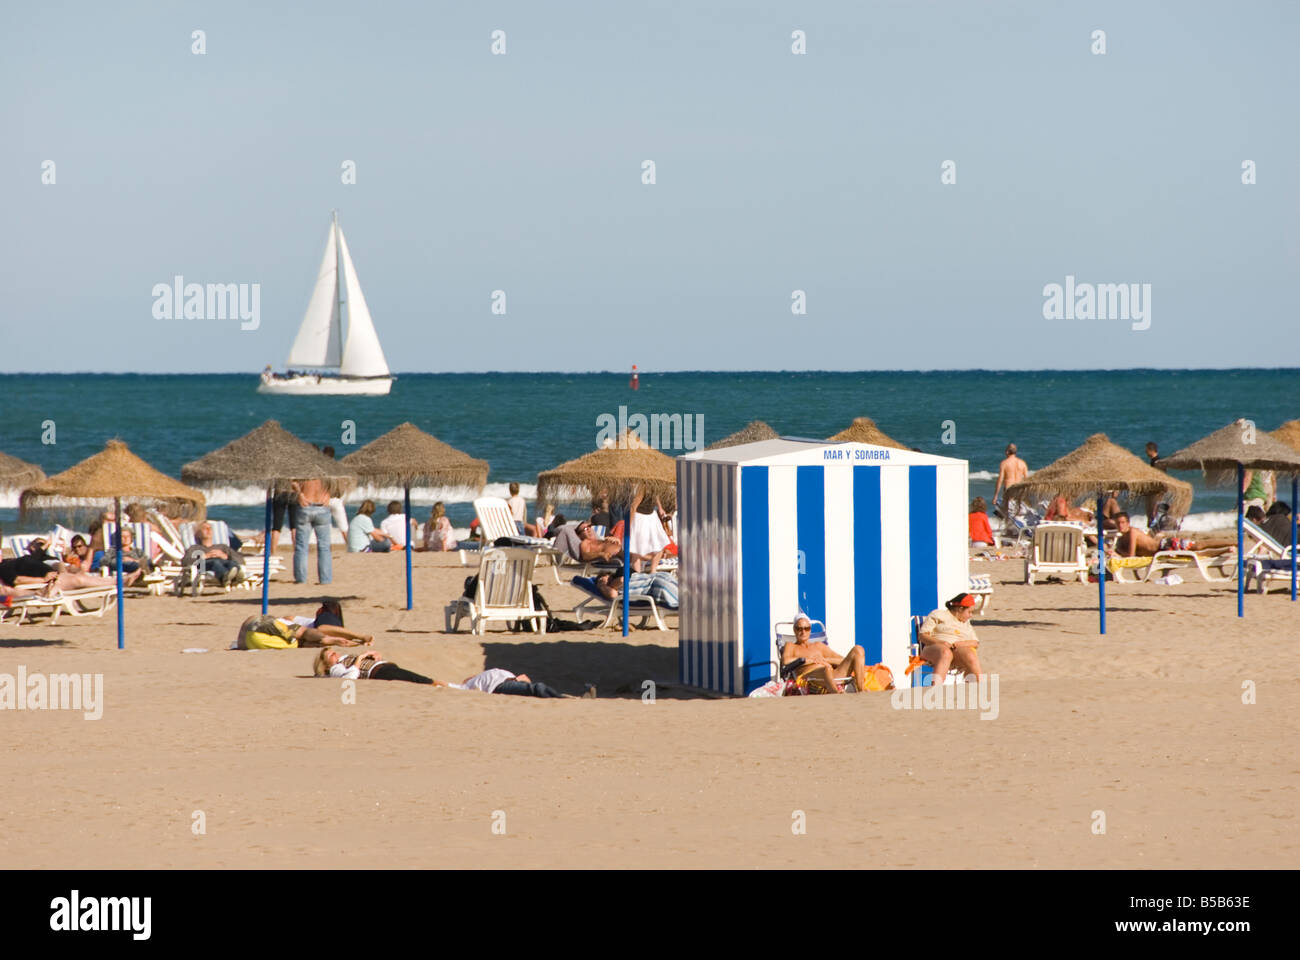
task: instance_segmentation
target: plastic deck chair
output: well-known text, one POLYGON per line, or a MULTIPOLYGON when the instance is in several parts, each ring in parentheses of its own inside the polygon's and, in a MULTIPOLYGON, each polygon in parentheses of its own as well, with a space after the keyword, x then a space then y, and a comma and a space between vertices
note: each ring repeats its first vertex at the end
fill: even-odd
MULTIPOLYGON (((781 696, 828 693, 822 680, 812 677, 799 677, 800 671, 805 665, 803 658, 798 658, 787 663, 782 663, 782 655, 785 645, 795 640, 794 621, 781 621, 774 624, 774 638, 777 651, 777 658, 772 664, 782 684, 781 696)), ((810 620, 811 629, 809 642, 827 642, 827 632, 824 622, 817 620, 810 620)), ((854 683, 851 677, 835 678, 836 688, 842 688, 847 684, 854 683)))
MULTIPOLYGON (((933 686, 933 668, 927 661, 921 660, 920 651, 922 646, 919 635, 919 628, 925 618, 920 616, 911 616, 910 621, 912 642, 909 648, 909 666, 907 670, 907 674, 914 674, 912 687, 933 686), (925 683, 927 678, 931 680, 930 684, 925 683)), ((945 686, 963 682, 966 676, 964 672, 955 668, 951 668, 943 682, 945 686)))
POLYGON ((1077 578, 1080 583, 1087 583, 1089 568, 1085 549, 1084 528, 1080 523, 1045 521, 1035 527, 1032 545, 1025 561, 1025 584, 1033 585, 1037 576, 1058 575, 1069 578, 1077 578))
POLYGON ((482 634, 487 623, 495 621, 509 623, 526 619, 534 631, 545 634, 547 613, 535 607, 532 588, 537 557, 535 551, 524 548, 493 548, 482 552, 474 598, 458 597, 444 609, 447 632, 457 632, 461 619, 468 616, 471 620, 473 634, 482 634))

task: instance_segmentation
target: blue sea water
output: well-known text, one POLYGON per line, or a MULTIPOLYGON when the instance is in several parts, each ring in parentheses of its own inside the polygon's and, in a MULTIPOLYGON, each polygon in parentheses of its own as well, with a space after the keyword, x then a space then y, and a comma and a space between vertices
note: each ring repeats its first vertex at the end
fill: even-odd
MULTIPOLYGON (((176 477, 184 465, 272 418, 305 440, 335 447, 340 457, 406 420, 491 465, 490 493, 515 480, 531 494, 538 473, 595 448, 600 415, 626 413, 702 415, 706 445, 760 418, 787 436, 826 437, 842 429, 856 416, 871 416, 888 435, 920 450, 969 460, 972 494, 990 497, 1004 446, 1013 440, 1032 469, 1046 465, 1098 431, 1139 455, 1149 439, 1166 455, 1239 417, 1252 418, 1263 431, 1300 416, 1300 369, 1264 370, 1205 370, 878 372, 688 372, 643 374, 634 392, 625 373, 571 374, 553 373, 403 374, 386 398, 278 397, 258 395, 256 373, 217 375, 76 374, 70 375, 1 375, 0 385, 11 399, 0 432, 0 450, 37 464, 51 475, 102 449, 105 440, 118 436, 153 466, 176 477), (355 447, 343 443, 348 421, 355 424, 355 447), (951 424, 951 445, 943 442, 948 420, 951 424)), ((260 493, 230 490, 211 496, 209 512, 239 527, 261 527, 260 493)), ((1179 474, 1197 485, 1194 514, 1232 510, 1232 492, 1206 488, 1197 475, 1179 474)), ((7 532, 48 528, 47 520, 18 521, 15 493, 0 501, 0 525, 7 532)), ((448 504, 453 523, 464 527, 473 511, 469 504, 448 504)), ((414 502, 428 505, 430 497, 415 493, 414 502)))

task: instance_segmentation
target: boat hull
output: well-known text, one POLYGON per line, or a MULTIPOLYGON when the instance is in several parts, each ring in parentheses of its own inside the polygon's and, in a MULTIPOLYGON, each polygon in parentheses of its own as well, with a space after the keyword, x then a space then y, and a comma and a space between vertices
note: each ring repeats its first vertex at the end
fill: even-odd
POLYGON ((302 374, 279 377, 271 377, 263 374, 257 389, 257 393, 266 394, 301 396, 341 395, 380 396, 389 395, 394 377, 359 378, 327 375, 302 374))

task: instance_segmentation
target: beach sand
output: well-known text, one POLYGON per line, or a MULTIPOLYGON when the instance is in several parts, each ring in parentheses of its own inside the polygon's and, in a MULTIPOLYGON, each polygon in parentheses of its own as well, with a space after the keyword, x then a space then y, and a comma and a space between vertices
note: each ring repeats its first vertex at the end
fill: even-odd
MULTIPOLYGON (((1293 642, 1300 612, 1282 592, 1247 597, 1247 619, 1238 621, 1231 589, 1192 581, 1178 586, 1110 585, 1109 634, 1097 636, 1096 585, 1023 585, 1021 560, 972 564, 972 573, 992 573, 996 593, 988 616, 976 619, 984 668, 999 677, 999 715, 893 709, 890 694, 755 700, 692 697, 676 686, 676 633, 599 631, 547 635, 444 633, 443 608, 469 574, 452 555, 415 555, 416 610, 406 612, 401 556, 348 555, 336 549, 332 587, 274 582, 272 612, 309 614, 324 594, 342 598, 349 627, 376 633, 376 649, 406 668, 456 682, 488 665, 506 667, 575 694, 594 681, 601 699, 539 701, 376 681, 357 682, 355 704, 344 704, 339 681, 309 679, 314 651, 226 651, 241 619, 259 609, 256 592, 127 600, 127 651, 117 651, 114 616, 0 628, 0 672, 103 673, 105 706, 99 721, 71 711, 0 711, 5 788, 0 799, 0 861, 7 868, 190 867, 1185 867, 1300 867, 1299 797, 1300 653, 1293 642), (656 703, 640 699, 647 678, 659 683, 656 703), (1243 680, 1256 684, 1256 704, 1243 704, 1243 680), (1105 833, 1094 833, 1095 811, 1105 812, 1105 833)), ((537 581, 557 614, 568 617, 579 594, 543 568, 537 581)))

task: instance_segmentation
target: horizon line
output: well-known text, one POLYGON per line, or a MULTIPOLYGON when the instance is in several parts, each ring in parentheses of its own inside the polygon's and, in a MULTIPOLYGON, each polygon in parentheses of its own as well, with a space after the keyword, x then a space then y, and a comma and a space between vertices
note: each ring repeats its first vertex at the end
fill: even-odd
MULTIPOLYGON (((1300 366, 1157 367, 1149 366, 1100 368, 1094 367, 1064 368, 1060 367, 954 368, 888 368, 837 369, 817 368, 789 369, 663 369, 648 371, 637 369, 637 374, 643 376, 687 374, 938 374, 990 373, 995 374, 1169 372, 1300 372, 1300 366)), ((232 371, 66 370, 10 370, 0 372, 0 376, 236 376, 259 377, 260 371, 236 370, 232 371)), ((510 375, 547 376, 589 376, 608 375, 631 376, 632 370, 511 370, 489 369, 442 371, 415 370, 394 372, 393 377, 510 375)))

